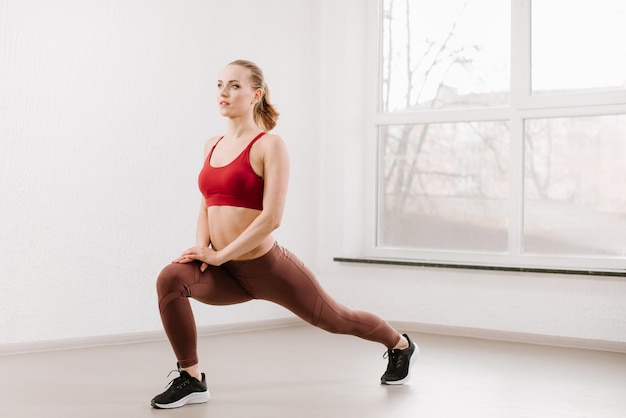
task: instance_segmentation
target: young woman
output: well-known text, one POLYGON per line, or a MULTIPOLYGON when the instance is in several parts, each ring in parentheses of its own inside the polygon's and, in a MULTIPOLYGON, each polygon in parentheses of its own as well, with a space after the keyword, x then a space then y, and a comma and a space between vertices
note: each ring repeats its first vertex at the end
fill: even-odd
POLYGON ((240 60, 227 65, 220 74, 217 84, 217 101, 221 115, 228 119, 226 135, 209 139, 204 146, 205 161, 198 180, 202 196, 197 223, 196 244, 162 270, 157 281, 159 308, 163 325, 178 362, 179 375, 166 390, 151 401, 154 408, 176 408, 187 404, 207 402, 210 397, 204 374, 200 372, 196 344, 196 327, 188 297, 207 304, 220 305, 236 304, 254 299, 262 299, 278 303, 313 325, 333 333, 350 334, 387 346, 388 366, 381 379, 382 384, 402 384, 408 380, 410 367, 417 349, 406 334, 401 335, 382 319, 370 313, 351 310, 340 304, 324 291, 309 269, 295 256, 276 242, 271 233, 281 225, 288 184, 289 160, 285 143, 281 137, 266 132, 274 128, 278 114, 269 101, 269 92, 260 68, 251 62, 240 60))

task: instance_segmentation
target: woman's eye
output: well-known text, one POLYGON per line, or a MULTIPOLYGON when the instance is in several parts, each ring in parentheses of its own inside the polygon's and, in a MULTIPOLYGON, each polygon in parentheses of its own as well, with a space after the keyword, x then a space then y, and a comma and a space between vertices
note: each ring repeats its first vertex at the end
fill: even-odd
POLYGON ((239 85, 233 84, 231 87, 234 89, 238 89, 239 87, 239 85))

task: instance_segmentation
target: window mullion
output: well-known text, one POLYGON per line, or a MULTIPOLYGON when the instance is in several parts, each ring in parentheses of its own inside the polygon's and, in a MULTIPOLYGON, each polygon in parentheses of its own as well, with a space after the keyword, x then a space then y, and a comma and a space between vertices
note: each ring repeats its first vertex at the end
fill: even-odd
POLYGON ((524 188, 524 121, 520 109, 529 102, 531 89, 531 8, 530 0, 512 0, 511 9, 511 87, 510 136, 510 182, 508 248, 511 256, 520 256, 523 251, 524 188))
POLYGON ((530 100, 531 92, 531 0, 512 0, 511 15, 511 105, 513 109, 518 109, 527 107, 530 100))
POLYGON ((509 254, 513 256, 520 256, 523 250, 524 187, 524 122, 519 112, 511 111, 510 128, 510 176, 509 219, 508 242, 509 254))

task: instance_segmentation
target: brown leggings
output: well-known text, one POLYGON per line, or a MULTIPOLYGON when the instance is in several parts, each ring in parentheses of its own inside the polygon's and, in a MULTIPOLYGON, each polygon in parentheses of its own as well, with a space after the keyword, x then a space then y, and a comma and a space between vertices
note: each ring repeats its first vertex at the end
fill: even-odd
POLYGON ((164 328, 181 368, 190 367, 198 363, 196 325, 188 298, 191 297, 203 303, 214 305, 229 305, 256 299, 268 300, 281 305, 313 325, 333 333, 348 334, 384 344, 388 348, 393 348, 402 337, 388 323, 371 313, 351 310, 335 301, 320 285, 311 272, 297 257, 276 243, 267 254, 253 260, 231 261, 219 267, 209 266, 204 272, 200 271, 199 262, 182 264, 172 263, 162 270, 157 280, 159 308, 164 328))

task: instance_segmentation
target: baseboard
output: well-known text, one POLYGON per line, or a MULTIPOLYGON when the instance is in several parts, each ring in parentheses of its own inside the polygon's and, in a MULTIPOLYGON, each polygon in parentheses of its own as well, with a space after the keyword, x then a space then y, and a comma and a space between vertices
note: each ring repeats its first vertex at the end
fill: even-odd
MULTIPOLYGON (((622 342, 576 338, 495 330, 400 321, 389 321, 393 327, 404 332, 409 332, 482 339, 489 340, 570 348, 626 353, 626 343, 622 342)), ((0 345, 0 356, 14 355, 41 352, 81 349, 103 346, 112 346, 161 341, 165 341, 166 337, 163 330, 102 336, 0 345)), ((237 323, 204 326, 198 327, 198 336, 200 337, 286 328, 307 325, 304 321, 296 317, 281 318, 237 323)))
POLYGON ((392 321, 388 321, 393 327, 404 332, 410 332, 482 339, 517 343, 541 345, 568 348, 594 350, 622 353, 626 353, 626 342, 621 342, 591 339, 587 339, 557 336, 486 329, 419 323, 414 322, 392 321))
MULTIPOLYGON (((14 355, 41 352, 81 349, 88 348, 162 341, 167 340, 163 330, 152 331, 90 337, 20 343, 0 345, 0 356, 14 355)), ((297 326, 305 323, 301 319, 294 317, 282 318, 226 324, 199 326, 197 331, 199 337, 236 333, 240 333, 297 326)))

